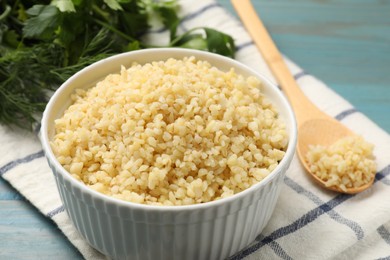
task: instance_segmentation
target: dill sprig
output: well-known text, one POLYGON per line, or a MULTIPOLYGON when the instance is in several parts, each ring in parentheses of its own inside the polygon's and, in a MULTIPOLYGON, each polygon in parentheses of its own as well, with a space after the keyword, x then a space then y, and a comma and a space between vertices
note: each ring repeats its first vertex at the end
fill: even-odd
POLYGON ((7 52, 0 60, 0 122, 7 124, 14 124, 25 127, 36 121, 35 115, 43 111, 46 104, 46 91, 53 88, 61 82, 56 75, 46 72, 56 68, 58 64, 53 64, 53 60, 59 60, 62 53, 58 45, 51 44, 40 44, 32 47, 24 48, 15 51, 7 52))

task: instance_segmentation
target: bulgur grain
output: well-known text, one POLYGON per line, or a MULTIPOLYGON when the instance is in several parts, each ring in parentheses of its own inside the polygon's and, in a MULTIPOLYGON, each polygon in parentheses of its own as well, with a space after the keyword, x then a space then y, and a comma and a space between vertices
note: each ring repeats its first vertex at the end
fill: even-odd
POLYGON ((372 181, 375 175, 376 169, 376 164, 374 160, 373 151, 374 146, 366 141, 360 136, 352 136, 343 138, 328 147, 320 146, 311 146, 306 156, 306 159, 312 172, 317 176, 324 181, 327 187, 335 186, 346 192, 348 188, 357 188, 372 181))
POLYGON ((211 201, 231 196, 262 180, 273 170, 284 155, 288 142, 288 137, 284 122, 280 119, 277 111, 261 91, 262 83, 255 77, 245 78, 232 70, 224 72, 212 66, 207 62, 190 57, 181 60, 171 59, 144 64, 134 64, 127 69, 122 67, 119 74, 111 74, 88 90, 76 90, 72 97, 73 103, 55 123, 56 133, 51 144, 53 150, 60 163, 76 178, 91 188, 110 196, 124 200, 153 205, 184 205, 211 201))

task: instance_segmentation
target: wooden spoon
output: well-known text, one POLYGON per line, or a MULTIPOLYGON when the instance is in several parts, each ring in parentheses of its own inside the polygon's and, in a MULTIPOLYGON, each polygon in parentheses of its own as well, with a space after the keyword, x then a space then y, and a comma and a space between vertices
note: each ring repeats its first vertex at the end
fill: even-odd
POLYGON ((328 146, 340 139, 354 134, 353 132, 333 118, 329 116, 317 108, 305 95, 300 89, 283 60, 278 50, 260 19, 257 15, 250 1, 251 0, 231 0, 233 6, 237 12, 247 30, 252 37, 257 46, 285 94, 289 100, 294 110, 297 122, 298 134, 297 150, 299 158, 306 170, 314 179, 319 184, 327 189, 343 193, 354 194, 362 191, 370 187, 375 179, 373 177, 371 182, 357 188, 347 188, 346 192, 335 186, 326 187, 324 181, 311 172, 305 156, 309 149, 309 145, 319 145, 328 146))

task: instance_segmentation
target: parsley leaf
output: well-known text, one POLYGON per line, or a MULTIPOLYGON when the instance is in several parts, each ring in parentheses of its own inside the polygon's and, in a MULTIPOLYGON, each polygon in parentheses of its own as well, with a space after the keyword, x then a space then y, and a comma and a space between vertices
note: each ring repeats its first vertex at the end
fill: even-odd
POLYGON ((195 49, 202 50, 208 50, 207 42, 202 34, 187 34, 189 35, 184 35, 174 46, 185 48, 195 49))
POLYGON ((147 22, 147 15, 142 13, 133 13, 129 11, 130 12, 123 12, 118 14, 118 18, 120 22, 118 26, 119 29, 123 32, 134 38, 139 36, 146 31, 149 27, 148 23, 147 22))
POLYGON ((45 39, 50 39, 53 35, 54 32, 60 23, 61 19, 60 11, 57 7, 50 5, 35 5, 25 12, 32 17, 27 20, 23 28, 23 32, 24 36, 28 38, 45 39))
POLYGON ((230 36, 226 34, 210 28, 204 28, 207 37, 206 38, 208 49, 209 51, 214 52, 230 57, 234 57, 235 50, 235 46, 234 41, 230 36))
POLYGON ((119 4, 117 0, 104 0, 105 3, 113 10, 122 10, 122 8, 120 4, 119 4))
POLYGON ((199 28, 194 28, 179 36, 172 40, 170 44, 171 46, 184 47, 202 50, 205 50, 216 53, 233 58, 235 53, 235 46, 234 41, 232 37, 226 34, 210 28, 204 27, 199 28), (205 34, 194 33, 195 31, 199 31, 203 30, 205 34))
POLYGON ((166 5, 159 3, 154 3, 152 7, 155 12, 159 15, 164 26, 169 29, 170 33, 170 38, 171 40, 175 38, 176 34, 177 28, 180 22, 180 20, 177 14, 177 6, 173 3, 168 4, 170 5, 166 5))
POLYGON ((51 3, 51 5, 55 6, 62 12, 74 12, 76 11, 73 3, 72 0, 53 0, 51 3))

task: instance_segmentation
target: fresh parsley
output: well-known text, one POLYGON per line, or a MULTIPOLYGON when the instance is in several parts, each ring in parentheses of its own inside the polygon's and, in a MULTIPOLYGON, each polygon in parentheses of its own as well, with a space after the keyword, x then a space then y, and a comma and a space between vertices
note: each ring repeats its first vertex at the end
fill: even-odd
POLYGON ((30 126, 45 108, 49 92, 54 90, 75 72, 96 61, 118 53, 152 47, 178 47, 198 49, 217 53, 234 58, 235 47, 233 39, 228 35, 210 28, 194 28, 181 35, 177 33, 180 20, 178 16, 178 2, 173 0, 52 0, 1 0, 0 5, 0 123, 5 125, 30 126), (150 46, 142 40, 142 36, 146 33, 150 26, 150 17, 158 17, 161 22, 170 32, 170 41, 164 46, 150 46))

